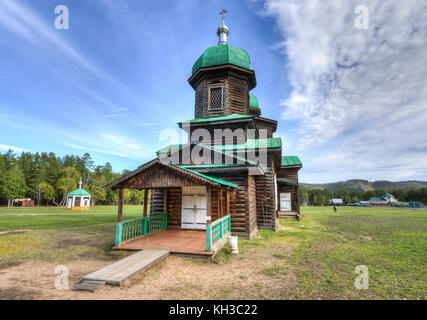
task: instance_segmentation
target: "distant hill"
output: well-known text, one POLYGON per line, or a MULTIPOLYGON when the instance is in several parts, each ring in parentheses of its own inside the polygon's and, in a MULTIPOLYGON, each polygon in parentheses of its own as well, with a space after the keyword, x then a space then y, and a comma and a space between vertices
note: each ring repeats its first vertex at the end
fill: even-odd
POLYGON ((320 184, 312 184, 300 183, 303 187, 311 189, 327 189, 333 191, 343 189, 350 191, 366 191, 370 190, 383 189, 387 191, 394 189, 401 189, 405 191, 412 189, 416 189, 420 188, 427 187, 427 182, 423 181, 402 181, 398 182, 384 181, 377 181, 371 182, 367 180, 350 180, 332 183, 320 184))

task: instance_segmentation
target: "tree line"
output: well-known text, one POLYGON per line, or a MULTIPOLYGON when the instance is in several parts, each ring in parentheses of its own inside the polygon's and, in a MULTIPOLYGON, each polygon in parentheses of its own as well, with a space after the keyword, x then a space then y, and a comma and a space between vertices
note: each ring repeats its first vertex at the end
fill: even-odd
MULTIPOLYGON (((10 150, 5 153, 0 153, 0 204, 6 204, 8 199, 25 198, 31 198, 35 200, 36 205, 65 205, 67 194, 78 188, 78 182, 82 181, 82 188, 92 194, 92 204, 115 204, 118 200, 118 191, 104 190, 102 187, 130 172, 126 169, 121 173, 115 173, 110 163, 103 165, 95 165, 88 152, 81 156, 67 155, 60 157, 52 153, 37 153, 23 152, 19 155, 10 150)), ((136 190, 125 190, 124 197, 125 202, 140 203, 144 201, 144 192, 136 190)))
POLYGON ((356 203, 360 201, 367 201, 373 197, 379 197, 388 192, 394 196, 399 202, 419 201, 427 204, 427 188, 411 189, 405 191, 401 189, 393 189, 388 191, 383 189, 370 190, 366 191, 350 191, 343 189, 336 190, 332 192, 326 189, 309 189, 301 186, 299 189, 299 195, 301 204, 314 205, 326 205, 331 204, 331 198, 338 198, 342 199, 344 204, 356 203))

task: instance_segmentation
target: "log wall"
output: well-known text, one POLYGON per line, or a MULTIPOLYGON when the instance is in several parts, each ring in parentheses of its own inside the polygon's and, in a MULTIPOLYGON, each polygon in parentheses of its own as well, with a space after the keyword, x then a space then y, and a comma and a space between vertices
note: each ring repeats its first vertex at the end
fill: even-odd
POLYGON ((244 77, 240 77, 235 74, 222 71, 204 78, 198 83, 195 89, 195 118, 206 118, 222 116, 236 113, 239 114, 250 114, 249 105, 249 87, 248 80, 244 77), (209 110, 209 87, 223 86, 223 108, 219 110, 209 110))
MULTIPOLYGON (((292 211, 295 212, 300 213, 300 207, 298 190, 298 186, 295 186, 283 184, 279 184, 278 189, 279 189, 279 193, 282 192, 290 192, 291 194, 291 201, 292 211)), ((280 178, 284 178, 289 179, 298 183, 298 172, 299 168, 280 168, 277 172, 277 177, 280 178)))
POLYGON ((259 229, 273 230, 277 231, 278 227, 277 221, 276 204, 276 194, 275 190, 273 160, 271 155, 268 155, 268 161, 269 165, 265 173, 265 175, 255 176, 256 186, 256 200, 257 204, 256 208, 257 216, 257 225, 259 229))

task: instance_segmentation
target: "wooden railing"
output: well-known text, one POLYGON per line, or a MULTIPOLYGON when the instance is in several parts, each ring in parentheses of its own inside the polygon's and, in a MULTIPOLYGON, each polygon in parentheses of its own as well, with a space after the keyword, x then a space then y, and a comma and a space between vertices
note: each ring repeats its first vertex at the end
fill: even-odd
POLYGON ((231 233, 231 222, 230 215, 227 215, 207 225, 206 238, 206 242, 207 252, 211 252, 215 251, 216 247, 224 241, 231 233))
POLYGON ((147 236, 167 229, 167 214, 162 214, 160 215, 155 215, 145 218, 139 218, 125 221, 121 222, 116 225, 116 235, 115 246, 117 247, 124 243, 147 236))

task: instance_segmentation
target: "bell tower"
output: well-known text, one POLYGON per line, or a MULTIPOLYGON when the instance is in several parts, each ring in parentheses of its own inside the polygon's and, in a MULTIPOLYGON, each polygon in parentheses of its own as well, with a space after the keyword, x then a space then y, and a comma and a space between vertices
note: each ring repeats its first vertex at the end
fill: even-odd
POLYGON ((192 75, 188 81, 195 91, 195 118, 211 118, 236 114, 251 115, 250 106, 249 91, 256 86, 256 82, 255 73, 252 67, 248 53, 244 50, 233 46, 228 43, 228 36, 230 32, 224 20, 224 14, 228 12, 224 8, 220 13, 222 16, 222 22, 216 31, 219 38, 218 45, 210 47, 201 55, 195 63, 192 70, 192 75))

